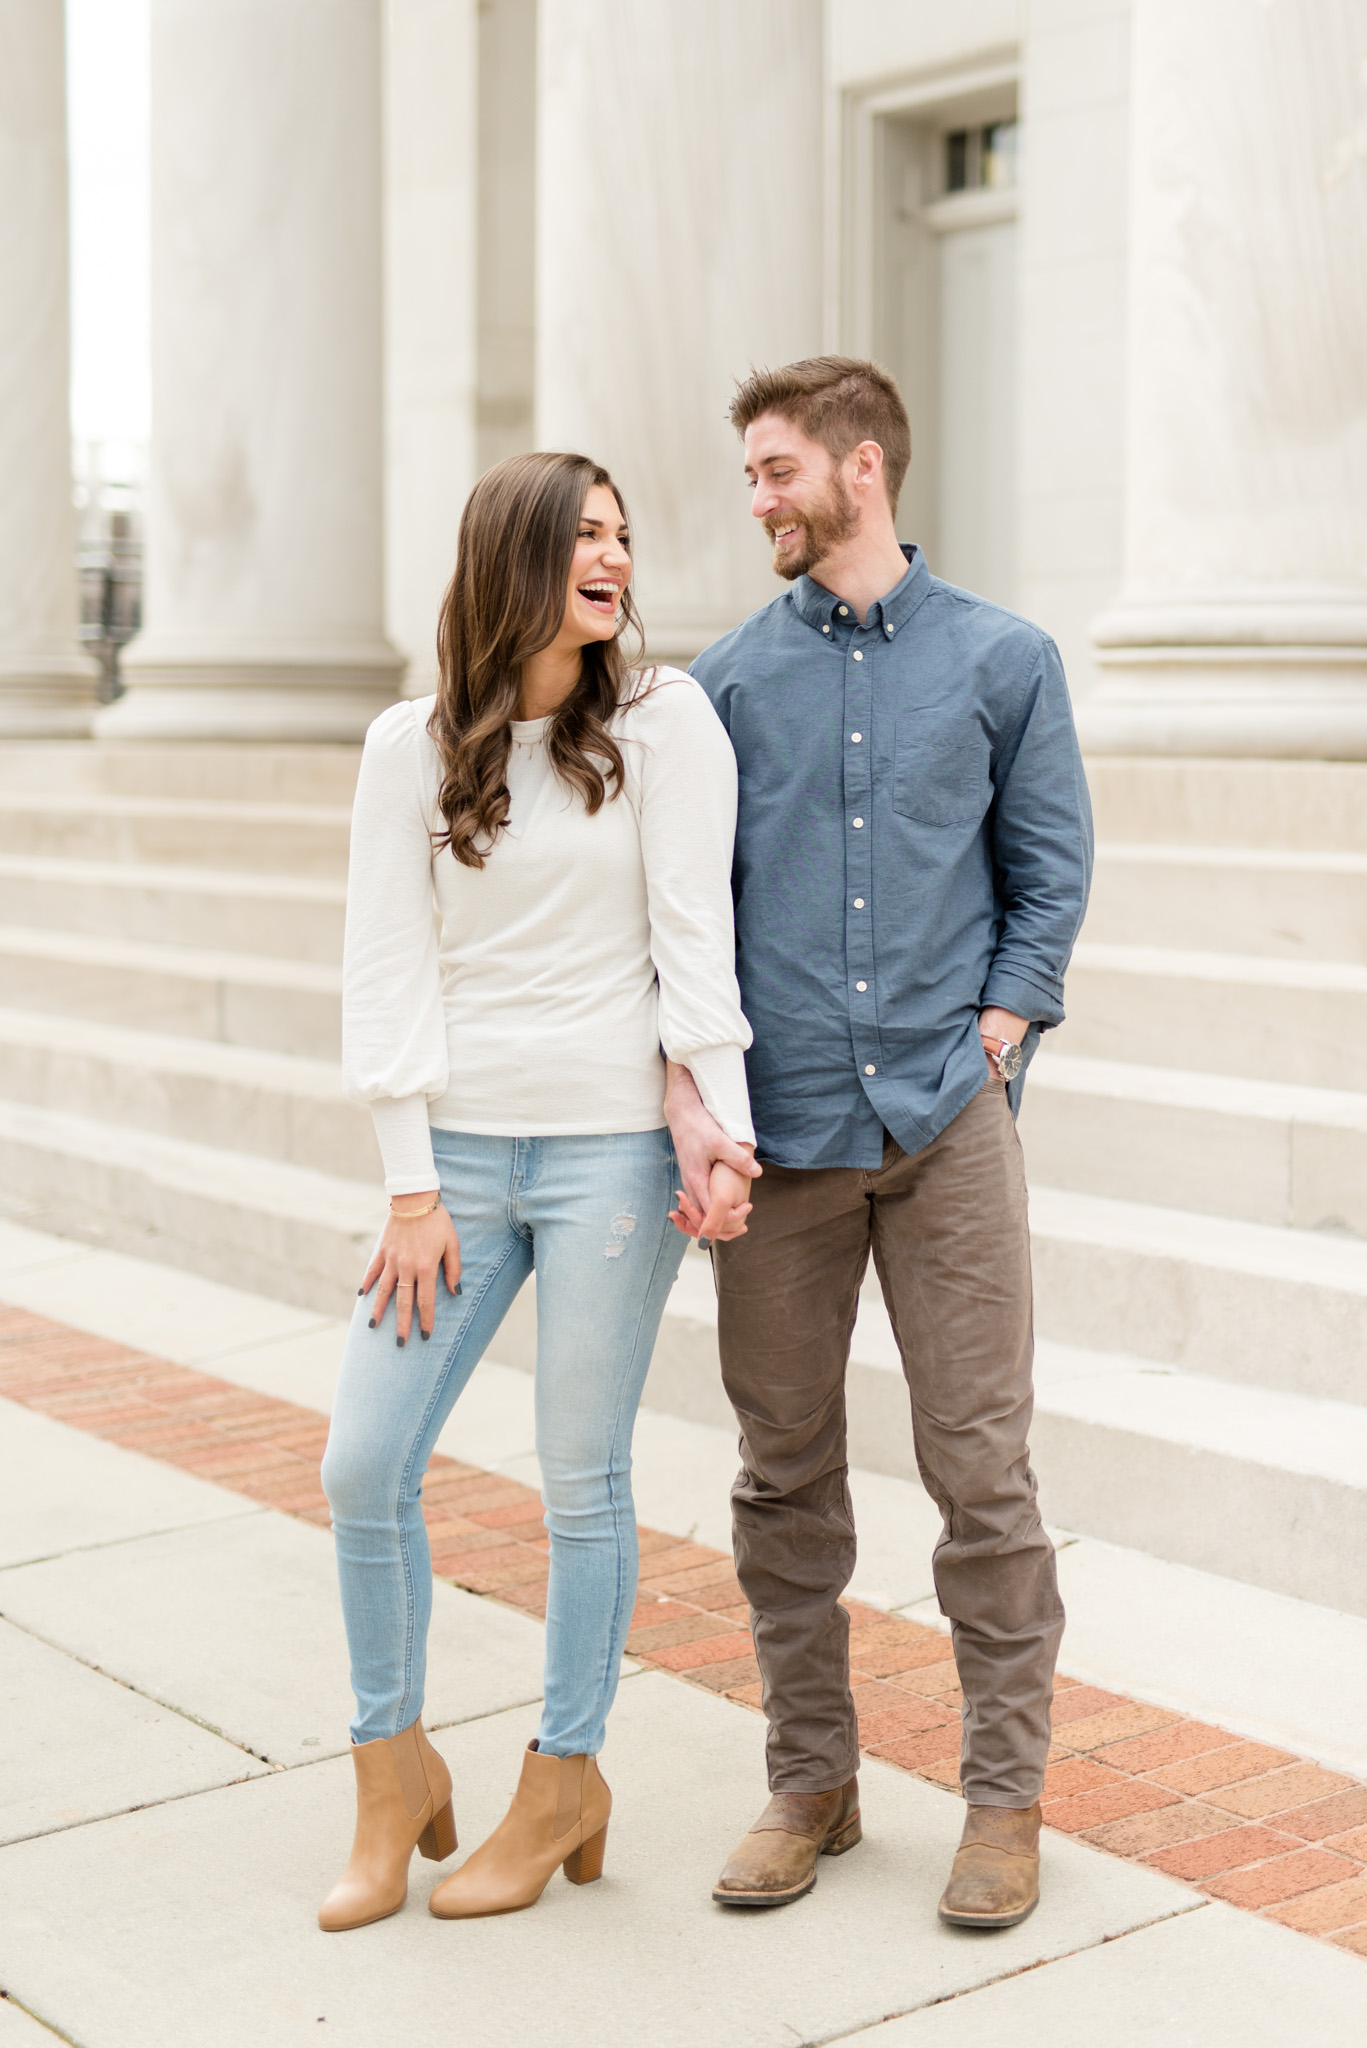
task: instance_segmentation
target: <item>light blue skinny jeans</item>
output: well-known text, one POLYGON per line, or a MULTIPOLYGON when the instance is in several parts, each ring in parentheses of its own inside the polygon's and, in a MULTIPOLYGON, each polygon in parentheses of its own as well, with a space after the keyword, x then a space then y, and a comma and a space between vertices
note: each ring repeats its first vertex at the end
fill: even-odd
POLYGON ((550 1755, 596 1754, 602 1746, 637 1588, 638 1546, 630 1480, 633 1425, 660 1321, 687 1242, 668 1220, 678 1171, 668 1131, 517 1139, 433 1130, 433 1145, 443 1198, 460 1236, 463 1292, 453 1297, 438 1273, 433 1337, 398 1347, 392 1301, 378 1329, 370 1330, 371 1297, 359 1299, 345 1350, 322 1475, 332 1514, 357 1713, 350 1732, 357 1744, 396 1734, 412 1722, 423 1708, 427 1635, 432 1603, 430 1554, 420 1503, 422 1478, 440 1430, 529 1273, 537 1273, 538 1343, 535 1385, 536 1440, 550 1543, 544 1693, 538 1747, 550 1755))

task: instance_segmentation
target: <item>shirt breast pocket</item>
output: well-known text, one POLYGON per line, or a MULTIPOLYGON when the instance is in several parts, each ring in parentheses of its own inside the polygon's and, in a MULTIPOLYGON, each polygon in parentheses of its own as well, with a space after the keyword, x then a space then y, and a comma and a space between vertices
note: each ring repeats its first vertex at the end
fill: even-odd
POLYGON ((990 753, 986 735, 976 723, 937 715, 934 706, 903 714, 897 725, 893 796, 894 811, 916 822, 934 826, 960 826, 980 824, 991 802, 990 753))

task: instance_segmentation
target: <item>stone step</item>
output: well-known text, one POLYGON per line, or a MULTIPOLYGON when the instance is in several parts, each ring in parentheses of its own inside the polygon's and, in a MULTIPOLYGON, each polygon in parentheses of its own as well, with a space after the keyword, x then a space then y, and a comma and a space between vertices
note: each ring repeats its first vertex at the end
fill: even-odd
POLYGON ((1030 1197, 1037 1331, 1052 1340, 1093 1349, 1136 1353, 1159 1364, 1301 1396, 1367 1403, 1367 1244, 1352 1238, 1272 1227, 1187 1211, 1035 1186, 1030 1197))
MULTIPOLYGON (((1367 1406, 1173 1368, 1171 1359, 1046 1337, 1040 1342, 1040 1388, 1032 1441, 1050 1519, 1077 1531, 1355 1613, 1367 1613, 1367 1406)), ((385 1206, 379 1188, 340 1177, 27 1104, 0 1101, 0 1206, 14 1219, 178 1266, 326 1314, 345 1315, 385 1206)), ((1229 1224, 1223 1248, 1194 1242, 1211 1219, 1166 1217, 1167 1241, 1142 1245, 1140 1222, 1156 1233, 1155 1211, 1039 1192, 1034 1198, 1041 1326, 1054 1333, 1058 1298, 1077 1291, 1069 1246, 1104 1255, 1123 1221, 1132 1279, 1147 1253, 1160 1285, 1177 1274, 1179 1245, 1206 1258, 1187 1262, 1187 1282, 1198 1296, 1213 1272, 1227 1308, 1243 1306, 1245 1327, 1288 1318, 1319 1294, 1353 1298, 1361 1347, 1362 1293, 1342 1283, 1362 1277, 1362 1256, 1350 1273, 1333 1265, 1334 1242, 1307 1239, 1320 1267, 1284 1275, 1270 1246, 1298 1235, 1229 1224)), ((731 1424, 716 1365, 715 1297, 707 1261, 690 1253, 670 1304, 649 1377, 649 1405, 694 1420, 731 1424)), ((873 1470, 915 1477, 906 1428, 906 1392, 887 1315, 871 1282, 861 1303, 849 1376, 851 1458, 873 1470)), ((498 1334, 495 1354, 506 1363, 530 1367, 535 1353, 535 1292, 528 1288, 498 1334)), ((1093 1277, 1093 1293, 1125 1298, 1120 1286, 1093 1277)))
POLYGON ((65 859, 42 855, 0 854, 0 923, 50 931, 74 931, 167 944, 240 951, 335 965, 341 961, 345 908, 345 881, 339 878, 275 876, 250 871, 65 859))
POLYGON ((353 798, 361 748, 345 744, 193 743, 11 741, 0 743, 0 791, 43 792, 55 795, 96 794, 241 802, 246 801, 349 806, 353 798))
POLYGON ((46 1011, 86 1020, 335 1061, 340 1051, 340 968, 230 951, 159 945, 148 941, 0 926, 0 984, 8 1007, 46 1011))
POLYGON ((1332 1089, 1354 1075, 1354 1062, 1367 1041, 1367 967, 1335 961, 1313 961, 1152 946, 1124 946, 1083 940, 1078 943, 1068 977, 1068 1019, 1053 1044, 1071 1054, 1145 1065, 1178 1067, 1332 1089))
MULTIPOLYGON (((1047 1337, 1095 1348, 1136 1352, 1164 1364, 1320 1398, 1360 1399, 1367 1381, 1367 1246, 1358 1240, 1048 1187, 1033 1188, 1037 1328, 1047 1337)), ((350 1166, 357 1184, 379 1177, 364 1113, 341 1101, 334 1068, 309 1060, 267 1058, 201 1034, 180 1041, 133 1031, 110 1033, 101 1019, 49 1019, 14 1010, 0 1021, 0 1063, 15 1098, 38 1115, 77 1112, 120 1137, 189 1146, 207 1157, 220 1146, 245 1170, 246 1148, 260 1146, 262 1167, 350 1166)), ((244 1272, 241 1283, 272 1288, 244 1272)))
MULTIPOLYGON (((1030 1445, 1049 1524, 1353 1614, 1367 1615, 1367 1407, 1243 1386, 1140 1358, 1039 1340, 1037 1351, 1037 1393, 1030 1445)), ((905 1480, 918 1479, 907 1415, 908 1396, 887 1314, 871 1282, 862 1298, 847 1377, 850 1463, 905 1480)), ((668 1306, 643 1399, 652 1409, 723 1427, 735 1424, 719 1380, 714 1289, 706 1263, 690 1253, 668 1306)), ((535 1296, 527 1287, 494 1342, 499 1361, 531 1371, 535 1356, 535 1296)))
POLYGON ((350 805, 170 798, 92 793, 74 797, 0 788, 0 853, 95 861, 120 861, 345 879, 349 835, 350 805))
POLYGON ((1080 1057, 1049 1049, 1035 1056, 1025 1090, 1019 1125, 1032 1184, 1195 1211, 1282 1227, 1335 1230, 1367 1238, 1367 1093, 1300 1087, 1278 1082, 1080 1057))
POLYGON ((1044 1342, 1039 1347, 1032 1453, 1050 1523, 1350 1613, 1367 1616, 1367 1407, 1250 1387, 1162 1367, 1148 1360, 1044 1342))
POLYGON ((1099 840, 1236 848, 1263 847, 1367 854, 1367 763, 1260 760, 1092 756, 1085 762, 1099 840))
POLYGON ((0 1101, 0 1210, 15 1220, 53 1229, 108 1248, 154 1259, 329 1315, 348 1315, 369 1253, 381 1227, 387 1202, 379 1186, 31 1104, 0 1101))
POLYGON ((203 1039, 121 1028, 104 1022, 18 1009, 0 1009, 0 1098, 43 1109, 65 1111, 143 1132, 305 1167, 352 1180, 378 1182, 381 1168, 369 1111, 345 1099, 337 1064, 203 1039))
POLYGON ((1367 853, 1339 853, 1100 842, 1085 930, 1087 940, 1367 964, 1367 853))

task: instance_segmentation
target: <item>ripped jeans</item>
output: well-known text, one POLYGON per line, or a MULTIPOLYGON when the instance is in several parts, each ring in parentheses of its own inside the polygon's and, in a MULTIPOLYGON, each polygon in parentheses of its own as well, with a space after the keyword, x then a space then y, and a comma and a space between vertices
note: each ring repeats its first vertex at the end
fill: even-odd
POLYGON ((544 1698, 538 1741, 550 1755, 597 1754, 602 1744, 635 1598, 639 1553, 630 1481, 633 1424, 661 1318, 687 1243, 667 1219, 678 1180, 670 1133, 664 1129, 636 1133, 510 1138, 432 1130, 442 1195, 462 1241, 462 1293, 453 1297, 438 1274, 433 1338, 397 1347, 392 1301, 378 1330, 369 1329, 370 1297, 358 1300, 343 1359, 322 1478, 331 1508, 357 1712, 351 1736, 358 1745, 408 1727, 423 1708, 427 1633, 432 1603, 430 1555, 420 1502, 421 1481, 440 1430, 528 1275, 537 1273, 538 1346, 535 1382, 536 1442, 550 1542, 544 1698))

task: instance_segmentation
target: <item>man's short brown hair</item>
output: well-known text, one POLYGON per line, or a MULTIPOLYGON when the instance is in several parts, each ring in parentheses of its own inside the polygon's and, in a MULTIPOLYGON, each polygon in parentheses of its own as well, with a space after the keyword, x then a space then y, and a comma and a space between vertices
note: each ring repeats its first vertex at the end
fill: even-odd
POLYGON ((732 423, 741 436, 756 418, 771 412, 793 422, 805 435, 823 445, 838 463, 864 440, 876 441, 883 451, 883 476, 894 515, 911 455, 911 435, 907 412, 893 375, 874 362, 840 356, 818 356, 771 370, 756 370, 739 385, 729 410, 732 423))

